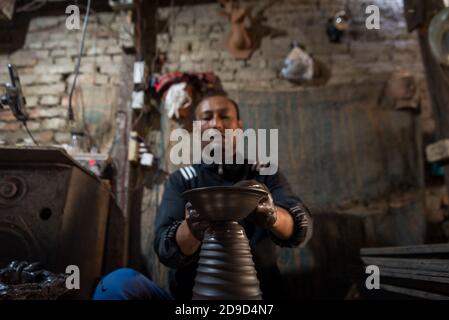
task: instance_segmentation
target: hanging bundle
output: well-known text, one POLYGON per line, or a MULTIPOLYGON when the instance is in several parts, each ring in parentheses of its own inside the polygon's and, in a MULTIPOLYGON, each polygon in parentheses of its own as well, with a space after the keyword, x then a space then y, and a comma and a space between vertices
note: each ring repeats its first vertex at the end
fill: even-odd
POLYGON ((287 57, 284 61, 284 66, 281 72, 282 77, 291 81, 301 82, 302 81, 309 81, 313 79, 314 75, 314 63, 313 58, 298 45, 299 44, 294 43, 293 48, 287 57))

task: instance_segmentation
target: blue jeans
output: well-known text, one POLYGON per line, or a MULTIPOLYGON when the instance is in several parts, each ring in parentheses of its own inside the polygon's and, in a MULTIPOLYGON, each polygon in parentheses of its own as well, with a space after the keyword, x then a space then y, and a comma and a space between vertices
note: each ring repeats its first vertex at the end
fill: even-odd
POLYGON ((104 277, 102 279, 97 286, 93 296, 93 300, 173 300, 170 294, 161 288, 151 280, 135 270, 128 268, 123 268, 112 272, 104 277))

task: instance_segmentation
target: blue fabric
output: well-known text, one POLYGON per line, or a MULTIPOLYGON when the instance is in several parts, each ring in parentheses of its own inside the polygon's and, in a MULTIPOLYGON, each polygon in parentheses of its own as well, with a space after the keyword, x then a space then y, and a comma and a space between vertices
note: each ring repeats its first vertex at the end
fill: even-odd
POLYGON ((93 300, 173 300, 169 293, 168 293, 152 281, 140 273, 130 268, 123 268, 112 272, 104 277, 102 279, 97 286, 93 296, 93 300))
POLYGON ((435 163, 431 165, 431 172, 433 176, 444 177, 444 167, 435 163))

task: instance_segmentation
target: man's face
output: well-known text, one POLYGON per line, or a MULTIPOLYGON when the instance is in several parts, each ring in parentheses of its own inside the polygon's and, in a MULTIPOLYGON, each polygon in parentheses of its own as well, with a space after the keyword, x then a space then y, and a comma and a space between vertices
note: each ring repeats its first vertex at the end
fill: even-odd
MULTIPOLYGON (((214 96, 203 100, 196 110, 196 119, 201 121, 201 133, 208 129, 215 129, 221 132, 223 143, 223 149, 224 151, 225 133, 225 129, 242 129, 243 125, 242 121, 238 119, 236 107, 234 105, 228 98, 221 96, 214 96)), ((235 152, 236 140, 234 137, 233 148, 235 152)), ((203 142, 203 147, 209 143, 207 142, 203 142)))

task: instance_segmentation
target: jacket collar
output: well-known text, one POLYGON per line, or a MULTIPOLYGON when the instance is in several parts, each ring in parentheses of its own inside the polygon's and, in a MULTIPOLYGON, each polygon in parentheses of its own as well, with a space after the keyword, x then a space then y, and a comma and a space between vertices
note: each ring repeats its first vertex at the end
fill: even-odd
POLYGON ((232 181, 241 179, 244 175, 245 173, 245 169, 247 166, 247 161, 245 160, 244 164, 207 164, 203 163, 199 165, 208 171, 216 174, 222 177, 227 180, 231 180, 232 181))

